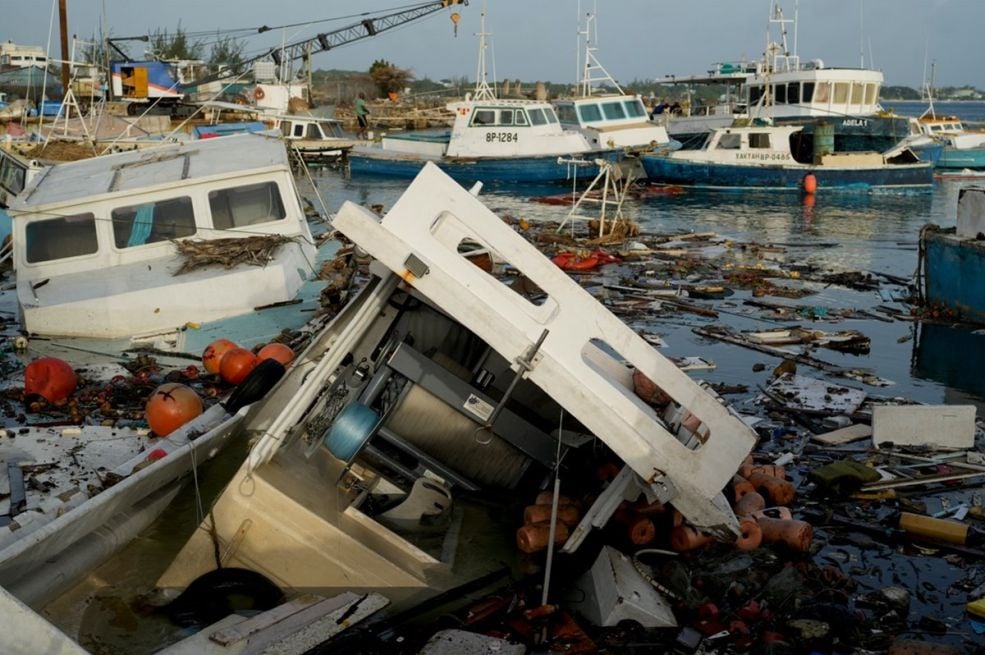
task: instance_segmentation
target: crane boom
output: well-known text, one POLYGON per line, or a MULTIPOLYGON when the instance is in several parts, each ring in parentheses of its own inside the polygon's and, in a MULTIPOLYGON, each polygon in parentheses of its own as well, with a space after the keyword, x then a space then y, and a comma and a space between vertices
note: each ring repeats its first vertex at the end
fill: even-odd
MULTIPOLYGON (((244 60, 235 66, 200 80, 196 80, 196 85, 237 75, 246 67, 269 56, 279 66, 282 62, 300 60, 312 54, 326 51, 373 36, 427 16, 442 9, 458 5, 467 6, 469 0, 438 0, 418 5, 405 10, 368 19, 328 32, 318 34, 314 37, 269 50, 261 55, 244 60)), ((257 31, 263 33, 274 29, 264 26, 257 31)))

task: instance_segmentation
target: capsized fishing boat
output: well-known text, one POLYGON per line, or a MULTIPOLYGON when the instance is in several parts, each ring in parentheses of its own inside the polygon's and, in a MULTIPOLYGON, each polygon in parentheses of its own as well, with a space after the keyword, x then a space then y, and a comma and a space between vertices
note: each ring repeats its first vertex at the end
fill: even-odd
POLYGON ((957 221, 955 228, 945 229, 935 225, 927 225, 921 230, 919 244, 918 284, 925 303, 931 311, 942 309, 950 310, 953 315, 973 323, 985 323, 985 242, 980 239, 985 230, 985 187, 974 186, 961 189, 958 198, 957 221))
POLYGON ((190 323, 199 324, 250 313, 255 308, 291 300, 314 271, 315 249, 283 145, 278 139, 255 134, 241 134, 222 138, 172 144, 50 166, 11 202, 18 307, 25 330, 35 334, 114 339, 174 331, 190 323))
POLYGON ((814 175, 817 188, 851 190, 929 188, 933 185, 933 165, 929 162, 920 161, 907 147, 886 153, 835 152, 821 151, 808 161, 794 157, 795 143, 802 133, 802 128, 795 126, 752 125, 714 129, 701 149, 642 155, 641 161, 649 179, 654 182, 685 186, 726 189, 733 188, 751 188, 789 190, 803 188, 805 175, 814 175))
POLYGON ((358 144, 357 140, 343 132, 341 120, 307 114, 289 114, 275 117, 275 123, 279 124, 279 128, 287 144, 288 148, 300 155, 308 163, 318 163, 337 159, 346 151, 358 144))
POLYGON ((354 147, 348 154, 349 170, 352 175, 367 174, 413 177, 430 161, 456 179, 463 182, 558 182, 581 176, 590 179, 600 171, 596 160, 619 161, 623 155, 623 149, 591 145, 580 131, 563 129, 552 105, 548 101, 498 98, 488 83, 485 68, 485 27, 480 32, 480 53, 476 89, 462 101, 448 103, 447 108, 455 115, 451 131, 396 133, 384 134, 379 145, 354 147))
POLYGON ((383 220, 352 203, 345 203, 332 225, 375 259, 367 285, 299 357, 266 399, 253 405, 241 429, 258 438, 247 460, 216 502, 209 516, 157 583, 161 589, 182 589, 217 566, 249 568, 291 592, 379 591, 396 605, 439 592, 498 565, 493 546, 505 547, 495 522, 506 518, 489 501, 538 487, 560 462, 598 462, 601 442, 626 465, 574 531, 566 547, 573 551, 595 526, 604 525, 622 497, 669 501, 694 524, 723 536, 737 534, 739 526, 721 492, 757 439, 751 429, 716 398, 660 354, 473 196, 433 165, 427 165, 383 220), (541 292, 529 298, 471 261, 461 244, 476 244, 529 279, 541 292), (658 384, 673 399, 662 414, 635 393, 633 369, 658 384))

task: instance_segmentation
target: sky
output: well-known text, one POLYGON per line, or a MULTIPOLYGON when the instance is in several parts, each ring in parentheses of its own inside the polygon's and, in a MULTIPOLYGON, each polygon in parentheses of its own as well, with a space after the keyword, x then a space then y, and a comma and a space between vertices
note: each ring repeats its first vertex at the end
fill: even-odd
MULTIPOLYGON (((487 11, 486 31, 490 33, 490 77, 529 81, 573 82, 576 77, 576 45, 578 17, 591 12, 597 16, 597 58, 620 83, 704 73, 716 62, 758 59, 765 49, 769 0, 471 0, 468 6, 441 10, 430 17, 314 57, 314 68, 365 70, 379 57, 412 71, 417 79, 476 78, 477 33, 484 3, 487 11), (451 17, 452 10, 460 14, 457 37, 451 17)), ((887 84, 920 87, 929 74, 929 62, 936 62, 936 86, 985 86, 985 50, 980 31, 985 22, 985 0, 781 0, 787 19, 798 9, 797 50, 803 60, 821 59, 826 66, 859 66, 864 53, 864 66, 882 70, 887 84)), ((98 33, 103 14, 111 36, 131 36, 180 26, 190 33, 210 32, 200 38, 212 42, 215 30, 251 29, 240 34, 248 54, 258 54, 282 41, 292 43, 357 22, 361 12, 398 11, 417 3, 413 0, 281 0, 274 4, 233 0, 67 0, 69 32, 85 40, 98 33), (257 35, 254 29, 260 26, 294 26, 257 35)), ((0 41, 47 46, 54 12, 51 50, 58 56, 57 0, 0 0, 0 41)), ((794 49, 792 27, 787 42, 794 49)))

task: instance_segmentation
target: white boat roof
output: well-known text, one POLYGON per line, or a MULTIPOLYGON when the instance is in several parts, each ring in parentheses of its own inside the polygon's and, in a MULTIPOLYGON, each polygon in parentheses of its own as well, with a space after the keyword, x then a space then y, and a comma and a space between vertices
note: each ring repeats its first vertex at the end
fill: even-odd
POLYGON ((160 146, 53 165, 37 177, 27 190, 11 202, 10 211, 25 212, 46 205, 59 204, 112 194, 132 194, 138 190, 165 185, 187 184, 189 180, 233 174, 273 167, 289 167, 286 149, 281 139, 257 134, 238 134, 218 138, 166 144, 160 146))

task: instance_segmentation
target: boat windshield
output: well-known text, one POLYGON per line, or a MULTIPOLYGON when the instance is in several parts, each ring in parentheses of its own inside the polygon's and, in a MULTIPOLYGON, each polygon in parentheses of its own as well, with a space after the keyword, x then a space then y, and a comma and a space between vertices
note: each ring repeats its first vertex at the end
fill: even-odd
POLYGON ((578 114, 581 122, 593 122, 602 120, 602 115, 601 110, 597 104, 586 104, 578 106, 578 114))

